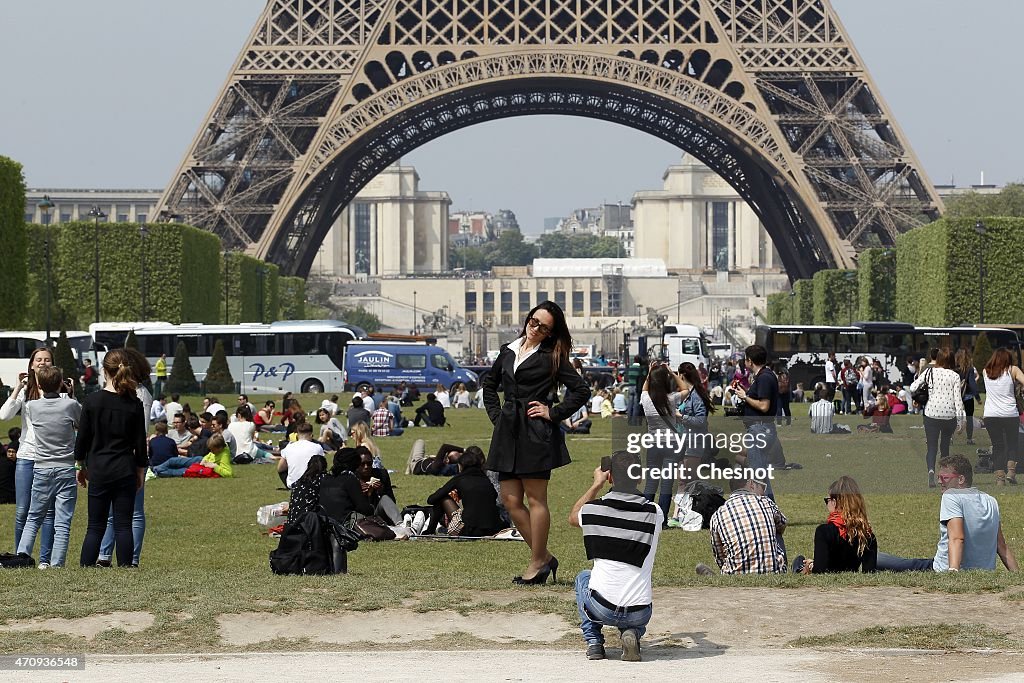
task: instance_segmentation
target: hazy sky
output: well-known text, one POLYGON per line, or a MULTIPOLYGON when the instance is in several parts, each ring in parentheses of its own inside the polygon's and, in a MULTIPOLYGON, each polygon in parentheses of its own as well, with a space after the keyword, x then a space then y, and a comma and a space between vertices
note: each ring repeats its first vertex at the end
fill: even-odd
MULTIPOLYGON (((265 3, 259 0, 0 0, 0 59, 4 76, 0 113, 0 153, 22 162, 30 187, 161 188, 168 184, 265 3)), ((834 6, 934 183, 976 184, 984 170, 986 182, 1001 184, 1023 178, 1024 138, 1013 124, 1021 109, 1019 28, 1024 18, 1024 1, 1011 0, 834 0, 834 6)), ((514 209, 526 232, 540 232, 543 217, 564 215, 574 208, 629 199, 635 191, 660 188, 663 169, 681 154, 667 143, 627 128, 582 118, 545 116, 510 119, 480 125, 437 139, 404 158, 419 169, 422 189, 445 190, 452 196, 453 208, 514 209)))

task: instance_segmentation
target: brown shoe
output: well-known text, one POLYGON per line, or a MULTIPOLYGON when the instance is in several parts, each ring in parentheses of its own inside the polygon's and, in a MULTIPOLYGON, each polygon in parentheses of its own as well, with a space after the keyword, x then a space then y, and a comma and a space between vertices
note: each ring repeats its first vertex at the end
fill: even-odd
POLYGON ((1016 473, 1016 469, 1017 461, 1008 461, 1007 465, 1006 480, 1007 483, 1013 485, 1017 485, 1016 473))
POLYGON ((996 486, 1006 486, 1006 474, 1004 470, 998 470, 995 472, 996 486))

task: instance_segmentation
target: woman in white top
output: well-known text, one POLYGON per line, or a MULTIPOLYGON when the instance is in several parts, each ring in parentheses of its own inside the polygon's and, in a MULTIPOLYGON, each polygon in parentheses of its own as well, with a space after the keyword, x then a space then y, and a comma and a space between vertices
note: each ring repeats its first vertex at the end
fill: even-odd
POLYGON ((992 442, 992 457, 996 478, 996 484, 1001 487, 1008 481, 1012 484, 1016 484, 1016 473, 1019 419, 1015 395, 1015 385, 1024 386, 1024 372, 1012 364, 1012 356, 1006 348, 1000 348, 995 351, 984 369, 984 380, 986 395, 983 416, 985 425, 992 442))
POLYGON ((470 394, 464 383, 460 383, 456 391, 455 398, 455 408, 470 408, 470 394))
POLYGON ((604 399, 603 392, 599 390, 594 392, 590 401, 590 406, 589 413, 593 415, 600 416, 604 399))
POLYGON ((670 467, 678 464, 683 452, 676 448, 679 444, 677 428, 678 407, 683 398, 683 393, 687 388, 682 379, 668 367, 658 362, 652 362, 640 396, 640 404, 647 421, 648 431, 663 447, 647 448, 647 473, 643 495, 652 502, 661 482, 661 489, 658 503, 667 518, 675 482, 679 478, 676 473, 663 472, 660 477, 651 477, 651 471, 670 467))
POLYGON ((872 391, 874 384, 874 371, 871 364, 867 358, 862 358, 860 372, 860 386, 862 394, 862 405, 866 407, 872 399, 872 391))
POLYGON ((435 389, 435 397, 441 404, 445 408, 451 408, 451 404, 449 392, 442 384, 438 383, 435 389))
POLYGON ((948 457, 952 435, 964 428, 965 413, 960 386, 960 376, 954 369, 954 352, 948 348, 943 348, 938 351, 934 365, 927 368, 913 383, 910 388, 912 394, 926 382, 928 386, 928 398, 924 412, 924 424, 927 447, 928 486, 936 487, 935 475, 936 455, 941 450, 941 457, 948 457))
MULTIPOLYGON (((14 389, 0 409, 0 420, 8 420, 21 413, 21 437, 16 459, 15 476, 16 501, 15 512, 14 549, 18 547, 31 504, 31 497, 36 445, 33 431, 25 419, 22 408, 27 401, 43 397, 36 380, 36 372, 40 367, 53 365, 53 354, 48 348, 40 347, 32 351, 28 361, 27 372, 20 375, 14 389)), ((49 564, 54 538, 54 509, 52 505, 45 517, 41 527, 40 542, 40 565, 49 564)))

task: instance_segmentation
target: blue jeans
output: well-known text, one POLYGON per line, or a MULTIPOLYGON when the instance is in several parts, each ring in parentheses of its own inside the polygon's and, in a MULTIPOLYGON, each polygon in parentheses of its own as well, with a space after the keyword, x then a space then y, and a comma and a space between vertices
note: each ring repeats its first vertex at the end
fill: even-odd
POLYGON ((877 554, 876 567, 877 571, 890 571, 894 572, 917 571, 933 571, 933 558, 921 558, 917 559, 903 558, 887 554, 879 551, 877 554))
POLYGON ((72 466, 59 467, 34 467, 33 472, 31 495, 31 505, 23 531, 17 552, 31 555, 37 534, 47 517, 51 517, 52 551, 41 562, 45 561, 54 566, 64 566, 69 542, 71 521, 73 516, 77 499, 76 469, 72 466))
POLYGON ((644 497, 653 502, 660 483, 660 495, 658 499, 658 503, 662 510, 665 518, 667 518, 673 490, 676 481, 675 477, 656 479, 650 476, 650 469, 659 469, 678 463, 678 455, 671 449, 648 448, 647 453, 647 463, 648 473, 645 480, 644 497))
MULTIPOLYGON (((749 436, 749 445, 747 449, 747 455, 746 468, 768 468, 768 453, 778 439, 776 428, 773 421, 768 420, 752 424, 746 429, 749 436), (759 445, 760 440, 764 440, 764 446, 759 445)), ((771 480, 769 478, 765 495, 772 500, 775 501, 771 480)))
POLYGON ((604 644, 605 640, 602 631, 605 625, 619 628, 620 632, 631 629, 636 630, 638 639, 644 634, 653 612, 653 606, 633 612, 626 612, 620 609, 612 610, 597 602, 593 599, 589 586, 591 570, 584 570, 577 575, 575 581, 575 589, 578 611, 581 621, 581 629, 587 645, 604 644))
MULTIPOLYGON (((144 487, 136 492, 132 522, 132 528, 134 544, 133 549, 132 564, 139 565, 146 525, 144 506, 144 487)), ((114 547, 113 507, 111 507, 107 522, 107 526, 101 542, 99 556, 100 560, 108 561, 112 558, 114 547)))
POLYGON ((153 468, 153 472, 159 477, 182 477, 189 466, 202 461, 202 456, 188 457, 177 456, 169 459, 163 463, 153 468))
MULTIPOLYGON (((20 542, 31 505, 33 483, 34 461, 18 457, 16 461, 15 480, 16 492, 14 549, 20 547, 20 542)), ((51 553, 54 541, 54 513, 51 508, 47 513, 42 523, 39 561, 49 563, 51 559, 51 553)))

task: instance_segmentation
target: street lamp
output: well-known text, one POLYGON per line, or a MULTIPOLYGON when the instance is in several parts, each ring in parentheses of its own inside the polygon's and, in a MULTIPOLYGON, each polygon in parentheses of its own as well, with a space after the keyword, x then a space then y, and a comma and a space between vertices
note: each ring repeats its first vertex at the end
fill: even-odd
POLYGON ((143 223, 140 227, 141 255, 141 319, 144 323, 147 319, 147 308, 146 304, 147 286, 146 242, 148 231, 147 225, 143 223))
POLYGON ((44 195, 42 201, 38 203, 38 207, 43 213, 45 258, 46 274, 46 298, 45 307, 46 329, 46 342, 49 346, 51 339, 51 261, 50 238, 50 227, 49 212, 54 208, 54 204, 50 199, 48 195, 44 195))
POLYGON ((678 325, 681 321, 681 290, 680 291, 678 281, 677 283, 677 295, 676 318, 676 322, 678 325))
POLYGON ((987 232, 986 227, 982 221, 978 220, 975 226, 975 231, 980 238, 979 249, 979 307, 980 311, 979 320, 979 324, 984 324, 985 320, 984 307, 984 296, 985 264, 984 257, 985 237, 987 232))
POLYGON ((637 321, 637 328, 640 328, 641 324, 641 320, 642 304, 638 303, 635 306, 635 310, 637 321))
POLYGON ((762 240, 759 244, 759 250, 760 252, 759 257, 762 275, 762 288, 761 297, 767 297, 766 286, 766 243, 762 240))
POLYGON ((415 289, 413 292, 413 323, 412 334, 416 334, 417 324, 417 292, 415 289))
POLYGON ((107 216, 99 207, 94 205, 91 210, 87 215, 94 219, 95 231, 94 240, 94 310, 96 323, 100 323, 100 295, 99 266, 100 262, 99 257, 100 251, 99 247, 100 239, 99 223, 101 219, 105 219, 107 216))

